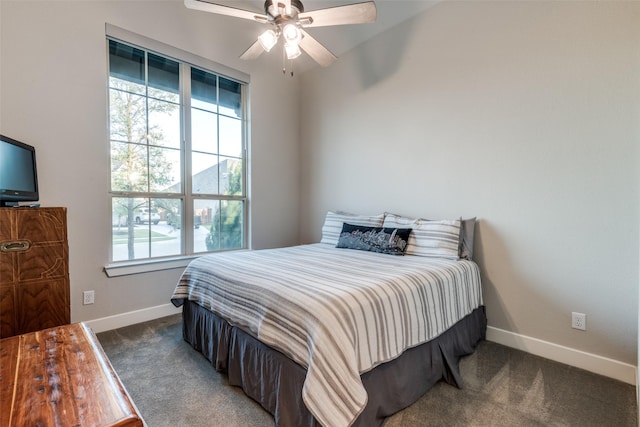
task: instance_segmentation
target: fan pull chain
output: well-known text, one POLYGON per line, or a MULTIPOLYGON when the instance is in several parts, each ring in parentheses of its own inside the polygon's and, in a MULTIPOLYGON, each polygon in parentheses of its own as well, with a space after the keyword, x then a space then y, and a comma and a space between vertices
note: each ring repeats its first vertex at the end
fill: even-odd
POLYGON ((286 75, 287 67, 287 61, 289 62, 290 76, 291 77, 295 76, 294 75, 294 68, 293 64, 294 64, 293 60, 289 60, 286 55, 286 51, 285 50, 283 46, 282 54, 283 52, 282 58, 283 64, 282 69, 283 75, 286 75))
POLYGON ((283 75, 286 75, 286 55, 284 45, 283 43, 282 55, 282 59, 283 65, 282 69, 283 75))

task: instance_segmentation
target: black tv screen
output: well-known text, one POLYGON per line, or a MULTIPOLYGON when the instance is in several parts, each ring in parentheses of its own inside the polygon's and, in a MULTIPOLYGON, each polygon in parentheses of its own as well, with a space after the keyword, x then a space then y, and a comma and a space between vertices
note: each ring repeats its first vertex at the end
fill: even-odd
POLYGON ((39 198, 36 165, 35 147, 29 145, 5 136, 0 135, 0 206, 12 206, 22 201, 27 202, 37 201, 39 198))

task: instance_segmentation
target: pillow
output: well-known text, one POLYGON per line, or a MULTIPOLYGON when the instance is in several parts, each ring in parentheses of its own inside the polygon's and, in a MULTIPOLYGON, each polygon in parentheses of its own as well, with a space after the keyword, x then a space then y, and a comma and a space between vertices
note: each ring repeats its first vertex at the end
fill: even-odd
POLYGON ((395 224, 402 224, 402 226, 408 227, 412 224, 418 219, 405 217, 391 213, 386 212, 383 223, 383 227, 399 226, 395 224))
MULTIPOLYGON (((414 218, 410 218, 397 215, 390 213, 385 213, 385 215, 383 223, 383 227, 400 227, 409 228, 413 226, 418 219, 414 218)), ((409 237, 407 249, 405 253, 408 255, 413 255, 415 251, 416 243, 415 236, 412 232, 409 237)))
POLYGON ((322 228, 322 236, 321 243, 327 243, 335 246, 338 242, 339 236, 342 231, 343 223, 347 222, 354 225, 377 227, 381 227, 383 223, 384 214, 373 216, 364 216, 352 214, 344 212, 339 212, 329 211, 326 215, 324 224, 322 228))
POLYGON ((371 227, 354 225, 345 222, 336 247, 376 252, 394 255, 403 255, 407 247, 407 243, 411 230, 410 228, 393 228, 371 227))
POLYGON ((459 258, 467 260, 472 260, 473 255, 474 241, 474 231, 475 227, 476 217, 466 219, 461 219, 461 228, 459 250, 459 258))
POLYGON ((459 252, 461 228, 461 222, 459 219, 434 221, 408 218, 392 214, 386 214, 382 227, 410 227, 412 231, 409 237, 408 246, 405 253, 408 255, 414 255, 428 257, 435 257, 451 259, 459 259, 459 252))

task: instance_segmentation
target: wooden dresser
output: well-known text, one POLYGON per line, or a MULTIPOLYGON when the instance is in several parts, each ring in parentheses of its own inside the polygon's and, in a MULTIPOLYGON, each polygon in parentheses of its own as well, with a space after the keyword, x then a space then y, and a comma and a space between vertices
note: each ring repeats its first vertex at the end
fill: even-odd
POLYGON ((0 208, 0 338, 2 338, 70 323, 70 307, 66 208, 0 208))
POLYGON ((11 427, 39 426, 44 427, 104 427, 108 426, 129 427, 144 427, 144 422, 110 363, 93 332, 84 323, 76 323, 12 337, 0 339, 0 426, 11 427))

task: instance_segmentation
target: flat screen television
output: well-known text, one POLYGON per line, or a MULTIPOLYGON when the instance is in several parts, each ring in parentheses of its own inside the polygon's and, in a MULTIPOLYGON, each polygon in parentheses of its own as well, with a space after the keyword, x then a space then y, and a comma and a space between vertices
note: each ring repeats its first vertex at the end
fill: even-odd
POLYGON ((17 206, 19 202, 34 202, 39 200, 38 183, 37 177, 35 148, 29 145, 0 134, 0 207, 13 206, 17 206))

